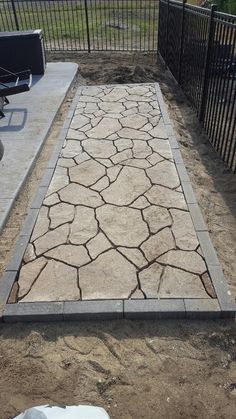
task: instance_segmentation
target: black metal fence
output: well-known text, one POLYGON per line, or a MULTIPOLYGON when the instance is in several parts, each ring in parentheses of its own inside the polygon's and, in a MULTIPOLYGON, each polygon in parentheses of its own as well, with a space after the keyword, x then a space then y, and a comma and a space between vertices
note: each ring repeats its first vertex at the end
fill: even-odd
POLYGON ((236 16, 216 12, 214 5, 211 10, 189 5, 172 0, 160 0, 158 45, 159 53, 189 99, 205 129, 211 143, 215 149, 232 170, 236 172, 236 16))
POLYGON ((157 42, 158 0, 0 0, 0 31, 8 31, 34 29, 43 29, 45 41, 46 49, 52 51, 114 51, 157 51, 157 42))

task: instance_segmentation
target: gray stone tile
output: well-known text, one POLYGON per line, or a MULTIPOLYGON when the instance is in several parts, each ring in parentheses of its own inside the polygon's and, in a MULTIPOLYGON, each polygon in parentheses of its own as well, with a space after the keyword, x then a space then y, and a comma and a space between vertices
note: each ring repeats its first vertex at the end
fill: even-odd
POLYGON ((196 231, 207 231, 207 227, 198 204, 189 204, 188 206, 194 225, 196 231))
POLYGON ((215 289, 220 306, 223 314, 227 315, 227 313, 231 314, 235 313, 236 307, 235 302, 229 290, 228 285, 224 276, 222 269, 219 265, 213 265, 209 264, 208 267, 212 282, 215 289))
POLYGON ((25 220, 25 222, 22 229, 20 233, 20 236, 27 236, 28 238, 29 239, 33 229, 35 223, 38 215, 39 209, 30 209, 28 212, 28 214, 25 220))
POLYGON ((219 267, 219 261, 215 250, 211 241, 209 233, 206 231, 197 231, 197 234, 202 251, 206 261, 207 265, 218 265, 219 267))
POLYGON ((182 183, 183 182, 190 182, 190 180, 189 176, 185 167, 185 165, 177 163, 176 166, 177 171, 180 179, 182 183))
POLYGON ((190 204, 196 204, 197 202, 196 198, 194 193, 190 182, 185 182, 182 181, 181 183, 185 197, 187 203, 190 204))
POLYGON ((7 323, 22 322, 57 321, 63 320, 63 308, 64 302, 35 302, 33 303, 27 303, 7 304, 3 314, 3 321, 7 323))
POLYGON ((221 314, 221 312, 219 304, 217 300, 215 299, 205 298, 207 299, 185 299, 184 301, 186 309, 186 315, 187 319, 215 319, 220 318, 221 314))
POLYGON ((2 310, 5 305, 7 301, 13 285, 16 279, 17 273, 16 271, 7 271, 0 279, 0 311, 2 311, 2 310))
POLYGON ((123 300, 98 300, 96 301, 81 301, 65 302, 64 307, 64 320, 106 320, 119 319, 123 318, 123 300))
POLYGON ((20 236, 13 251, 12 256, 8 265, 7 266, 6 271, 18 271, 19 268, 25 251, 26 247, 28 243, 28 236, 20 236))
POLYGON ((180 318, 185 318, 186 315, 185 310, 184 299, 160 299, 162 300, 154 299, 149 299, 147 300, 124 300, 124 317, 128 319, 164 319, 173 318, 171 319, 180 318))
POLYGON ((175 163, 178 164, 184 165, 184 163, 180 150, 176 148, 175 148, 171 150, 173 151, 172 152, 174 159, 175 163))
POLYGON ((42 187, 40 186, 32 203, 31 206, 32 209, 38 209, 40 208, 42 204, 46 193, 48 189, 47 187, 42 187))

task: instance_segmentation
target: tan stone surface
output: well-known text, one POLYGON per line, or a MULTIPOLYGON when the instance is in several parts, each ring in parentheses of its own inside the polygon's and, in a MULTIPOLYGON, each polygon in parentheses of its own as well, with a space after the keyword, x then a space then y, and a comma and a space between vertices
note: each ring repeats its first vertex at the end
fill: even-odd
POLYGON ((209 297, 204 288, 203 284, 198 276, 188 272, 183 271, 179 269, 170 267, 166 267, 164 273, 162 277, 162 281, 160 286, 159 297, 162 298, 205 298, 209 297))
POLYGON ((119 207, 111 205, 105 205, 102 207, 97 209, 96 213, 99 224, 101 228, 113 243, 116 245, 132 247, 136 247, 137 246, 148 237, 148 229, 146 223, 142 219, 140 211, 131 208, 119 207))
POLYGON ((76 140, 67 140, 65 148, 63 148, 61 153, 61 157, 66 158, 72 158, 78 155, 82 151, 80 141, 76 140))
POLYGON ((168 188, 157 185, 154 185, 150 190, 145 193, 145 195, 149 201, 153 204, 159 205, 168 208, 177 208, 187 210, 187 206, 186 203, 183 193, 177 192, 168 188))
POLYGON ((176 242, 177 246, 181 249, 186 250, 195 250, 199 244, 195 230, 193 224, 190 214, 183 211, 175 210, 177 209, 171 209, 170 212, 172 216, 173 220, 173 224, 172 229, 176 242))
POLYGON ((71 123, 70 128, 75 129, 79 129, 90 122, 90 119, 83 115, 77 115, 72 118, 72 122, 71 123))
POLYGON ((143 170, 126 166, 125 166, 120 173, 116 181, 110 185, 107 189, 100 193, 106 202, 119 205, 128 205, 146 191, 151 185, 149 180, 145 174, 143 170))
POLYGON ((128 148, 132 148, 133 145, 132 140, 128 139, 124 139, 120 138, 120 139, 115 140, 115 146, 117 147, 118 151, 122 151, 128 148))
POLYGON ((202 257, 196 252, 192 251, 171 250, 164 255, 158 258, 158 262, 173 266, 193 273, 198 274, 202 274, 207 270, 206 265, 202 257))
POLYGON ((129 115, 125 117, 123 117, 120 121, 123 127, 138 129, 139 129, 144 126, 147 122, 147 118, 143 116, 136 114, 132 114, 134 115, 129 115))
POLYGON ((137 288, 132 294, 130 298, 131 299, 144 299, 144 295, 142 291, 141 290, 137 288))
POLYGON ((131 207, 139 209, 143 209, 149 206, 150 206, 150 204, 144 196, 141 196, 135 200, 130 206, 131 207))
POLYGON ((51 219, 50 227, 54 229, 55 228, 62 224, 68 223, 72 221, 74 217, 75 210, 73 205, 65 203, 59 203, 50 208, 49 213, 50 221, 51 219))
POLYGON ((45 198, 43 202, 44 205, 50 206, 60 202, 59 197, 57 193, 55 193, 51 195, 50 196, 45 198))
POLYGON ((138 158, 138 159, 133 158, 121 162, 122 165, 133 167, 145 169, 150 167, 150 163, 145 159, 138 158))
POLYGON ((75 205, 83 205, 95 208, 103 204, 102 198, 100 196, 97 192, 75 183, 70 183, 66 188, 62 189, 59 193, 61 200, 75 205))
POLYGON ((129 139, 136 140, 137 139, 146 141, 152 138, 148 133, 140 131, 136 129, 128 128, 122 128, 118 133, 119 136, 123 138, 127 138, 129 139))
POLYGON ((90 208, 83 207, 77 206, 76 211, 73 223, 71 225, 70 237, 69 238, 70 242, 74 244, 83 244, 93 237, 97 234, 98 226, 95 217, 94 209, 90 208))
POLYGON ((100 109, 101 109, 107 113, 120 113, 124 111, 125 111, 125 107, 120 103, 115 102, 111 102, 107 101, 109 102, 101 102, 99 105, 100 109))
POLYGON ((76 165, 76 162, 72 159, 74 158, 59 158, 58 162, 58 166, 66 168, 68 168, 72 167, 76 165))
POLYGON ((118 247, 118 251, 120 252, 130 260, 136 267, 141 268, 146 265, 147 265, 148 261, 147 260, 139 249, 133 248, 118 247))
POLYGON ((104 166, 103 166, 99 163, 91 159, 84 162, 77 166, 73 167, 69 169, 69 174, 71 181, 71 182, 75 182, 81 184, 85 186, 89 186, 93 184, 103 177, 106 173, 104 166))
POLYGON ((43 236, 36 239, 34 243, 37 256, 38 256, 47 251, 61 244, 65 244, 67 241, 68 236, 69 232, 69 225, 65 224, 51 231, 49 231, 43 236))
POLYGON ((29 243, 26 248, 23 258, 23 260, 26 264, 27 263, 35 259, 36 257, 33 245, 30 243, 29 243))
POLYGON ((150 148, 146 142, 140 140, 136 140, 135 142, 134 140, 133 155, 136 158, 145 158, 152 154, 152 149, 150 148))
POLYGON ((42 206, 39 212, 31 238, 31 241, 33 241, 39 237, 42 236, 48 231, 50 222, 48 215, 49 210, 47 207, 43 206, 42 206))
POLYGON ((62 167, 57 166, 48 189, 46 196, 48 196, 64 187, 69 184, 69 179, 67 175, 67 169, 62 167))
POLYGON ((79 269, 79 282, 82 292, 82 296, 83 300, 96 299, 113 299, 128 298, 131 293, 137 285, 136 268, 124 258, 120 253, 115 250, 108 250, 107 252, 101 255, 94 261, 88 265, 79 269))
POLYGON ((149 131, 149 134, 156 138, 164 138, 162 139, 168 138, 167 132, 163 122, 161 119, 158 124, 153 130, 149 131))
POLYGON ((167 209, 162 207, 152 205, 147 208, 143 210, 143 216, 146 222, 148 223, 151 233, 156 233, 160 230, 165 227, 171 226, 172 222, 170 215, 167 209))
POLYGON ((114 166, 112 167, 107 169, 107 175, 109 178, 112 183, 117 177, 119 173, 122 168, 121 166, 114 166))
POLYGON ((28 263, 22 267, 20 273, 18 281, 19 289, 18 297, 21 298, 27 294, 31 288, 34 282, 42 270, 46 265, 47 264, 47 260, 46 259, 42 257, 28 263))
POLYGON ((99 232, 98 234, 87 243, 87 248, 89 252, 89 253, 93 259, 97 257, 98 255, 102 253, 106 250, 110 249, 112 246, 108 239, 106 237, 102 232, 99 232))
POLYGON ((147 168, 147 173, 150 178, 152 182, 152 183, 161 185, 173 189, 179 186, 180 182, 175 165, 172 162, 165 160, 158 163, 154 166, 148 169, 147 168))
POLYGON ((131 149, 127 149, 125 150, 124 150, 111 157, 111 159, 114 164, 118 164, 124 161, 125 160, 132 158, 132 153, 131 149))
POLYGON ((110 140, 98 140, 88 139, 84 141, 83 142, 83 146, 84 148, 92 157, 97 158, 108 158, 116 153, 116 149, 113 144, 110 140))
POLYGON ((85 247, 84 246, 67 244, 66 245, 62 245, 45 253, 45 256, 65 263, 73 266, 78 267, 82 266, 86 264, 91 260, 85 247))
POLYGON ((93 189, 97 191, 101 191, 109 186, 110 182, 109 183, 109 178, 106 176, 103 177, 99 180, 92 186, 90 187, 93 189))
POLYGON ((103 95, 102 101, 105 102, 116 102, 121 99, 128 95, 125 89, 126 88, 113 88, 111 92, 104 96, 103 95))
POLYGON ((85 133, 87 134, 89 138, 98 139, 104 139, 110 135, 116 132, 122 128, 118 120, 114 120, 113 118, 103 118, 99 124, 95 127, 85 133))
POLYGON ((175 248, 175 245, 173 237, 170 228, 166 228, 152 236, 146 241, 142 244, 141 248, 143 251, 148 260, 151 261, 155 259, 162 254, 170 250, 175 248))
POLYGON ((43 270, 36 281, 31 290, 21 301, 24 302, 49 301, 61 301, 80 300, 80 291, 77 284, 77 270, 63 263, 51 260, 43 270))
POLYGON ((148 298, 156 298, 158 297, 158 293, 163 267, 157 263, 153 263, 147 268, 138 273, 141 288, 147 299, 148 298))

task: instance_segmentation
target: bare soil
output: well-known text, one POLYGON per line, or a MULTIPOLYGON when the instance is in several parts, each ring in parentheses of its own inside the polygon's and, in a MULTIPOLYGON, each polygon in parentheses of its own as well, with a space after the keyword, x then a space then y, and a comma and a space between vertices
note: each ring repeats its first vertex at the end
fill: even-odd
MULTIPOLYGON (((236 335, 235 324, 229 321, 207 322, 186 322, 182 321, 142 322, 117 321, 100 323, 70 323, 1 325, 0 352, 0 419, 9 419, 29 406, 47 403, 60 404, 94 404, 103 406, 114 419, 164 418, 234 418, 236 414, 236 335)), ((159 81, 181 146, 181 150, 203 213, 233 295, 236 297, 236 178, 215 154, 187 101, 168 73, 153 55, 117 54, 93 54, 52 55, 51 60, 71 60, 80 63, 81 73, 74 87, 81 83, 96 84, 159 81)), ((24 189, 0 238, 0 274, 4 270, 14 244, 51 152, 74 90, 72 90, 60 112, 35 168, 24 189)))

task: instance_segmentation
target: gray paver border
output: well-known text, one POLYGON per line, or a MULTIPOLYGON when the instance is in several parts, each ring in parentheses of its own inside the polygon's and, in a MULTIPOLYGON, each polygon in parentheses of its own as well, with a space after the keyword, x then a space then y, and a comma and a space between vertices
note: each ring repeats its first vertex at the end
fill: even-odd
POLYGON ((169 135, 170 144, 187 203, 210 274, 217 297, 217 299, 187 299, 183 298, 175 299, 105 300, 47 302, 25 303, 7 303, 13 284, 17 277, 25 249, 29 240, 42 203, 53 174, 72 119, 83 87, 79 87, 72 102, 54 149, 39 187, 38 191, 27 216, 12 257, 4 275, 0 280, 0 320, 7 323, 16 322, 75 320, 88 320, 137 319, 151 319, 155 320, 168 319, 204 319, 235 318, 236 307, 228 290, 228 286, 212 243, 200 209, 197 203, 191 184, 168 113, 159 85, 155 83, 156 93, 166 128, 169 135))

